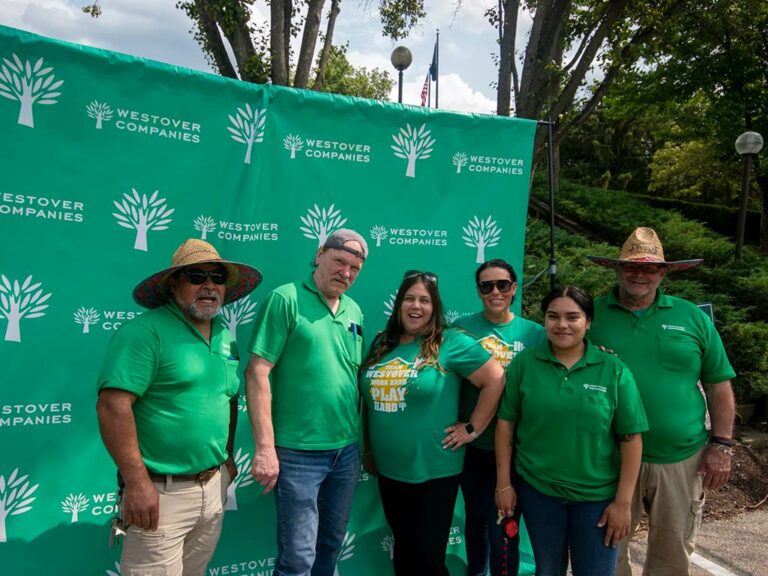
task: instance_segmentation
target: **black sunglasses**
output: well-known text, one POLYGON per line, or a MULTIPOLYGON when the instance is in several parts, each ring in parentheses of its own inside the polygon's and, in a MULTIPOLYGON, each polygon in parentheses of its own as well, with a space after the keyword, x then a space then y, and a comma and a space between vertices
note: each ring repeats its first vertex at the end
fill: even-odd
POLYGON ((417 270, 409 270, 404 273, 403 280, 406 280, 417 277, 420 277, 429 282, 433 283, 437 286, 438 280, 437 274, 430 272, 425 272, 417 270))
POLYGON ((494 287, 498 289, 499 292, 503 294, 508 293, 512 289, 513 283, 512 281, 504 279, 500 280, 492 281, 482 281, 478 283, 478 289, 482 294, 486 295, 492 293, 494 287))
POLYGON ((224 270, 216 270, 206 271, 198 269, 182 270, 179 274, 187 277, 188 281, 193 285, 203 285, 209 277, 215 285, 224 285, 227 280, 227 272, 224 270))

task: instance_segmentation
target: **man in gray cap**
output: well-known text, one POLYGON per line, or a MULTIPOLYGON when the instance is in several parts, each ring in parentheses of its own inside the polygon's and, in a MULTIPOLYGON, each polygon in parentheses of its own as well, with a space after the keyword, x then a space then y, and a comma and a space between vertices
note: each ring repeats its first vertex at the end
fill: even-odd
POLYGON ((360 468, 358 449, 359 425, 357 373, 363 355, 362 314, 358 305, 345 294, 357 277, 368 254, 367 242, 355 230, 341 229, 330 235, 315 255, 313 272, 302 282, 295 282, 278 287, 267 296, 260 307, 250 345, 251 358, 246 372, 248 411, 254 437, 255 453, 251 472, 267 493, 274 488, 277 517, 277 555, 274 576, 332 576, 346 530, 347 521, 360 468))

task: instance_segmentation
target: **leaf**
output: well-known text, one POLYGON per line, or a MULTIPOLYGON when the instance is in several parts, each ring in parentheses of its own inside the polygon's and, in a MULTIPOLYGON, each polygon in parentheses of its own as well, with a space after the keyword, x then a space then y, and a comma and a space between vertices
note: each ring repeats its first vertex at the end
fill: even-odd
POLYGON ((9 514, 12 516, 22 514, 30 510, 32 508, 30 507, 25 507, 27 508, 16 509, 12 512, 9 514))

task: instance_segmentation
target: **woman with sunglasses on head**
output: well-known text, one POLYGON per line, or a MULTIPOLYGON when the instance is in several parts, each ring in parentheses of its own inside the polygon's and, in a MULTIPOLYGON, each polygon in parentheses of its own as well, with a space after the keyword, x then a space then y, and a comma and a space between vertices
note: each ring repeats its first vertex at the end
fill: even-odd
POLYGON ((503 386, 504 375, 501 366, 479 345, 461 331, 443 327, 443 310, 435 274, 411 271, 406 273, 397 293, 392 314, 384 330, 375 339, 361 369, 360 386, 366 405, 365 421, 373 460, 379 479, 379 487, 385 516, 394 536, 394 572, 396 576, 447 576, 445 556, 464 455, 463 447, 485 429, 495 412, 503 386), (467 422, 457 421, 461 378, 466 378, 481 390, 477 405, 467 422))
MULTIPOLYGON (((519 537, 508 538, 505 550, 503 525, 497 522, 497 510, 494 498, 496 483, 496 464, 494 450, 495 417, 486 430, 466 448, 465 460, 460 483, 465 505, 465 537, 468 576, 484 576, 490 567, 490 576, 517 576, 519 567, 519 537)), ((517 278, 513 267, 501 258, 482 263, 475 273, 477 293, 483 305, 482 312, 460 318, 455 325, 463 329, 480 344, 506 369, 516 354, 528 348, 535 347, 546 341, 544 329, 541 325, 516 315, 509 309, 517 292, 517 278)), ((465 381, 461 389, 459 419, 465 421, 477 405, 478 389, 465 381)), ((520 520, 518 509, 514 519, 520 520)))
POLYGON ((538 576, 565 576, 569 561, 574 576, 611 576, 615 574, 618 542, 629 533, 631 501, 639 470, 642 448, 641 433, 649 428, 633 375, 620 359, 595 347, 584 338, 594 313, 593 300, 583 289, 567 286, 550 292, 541 303, 548 343, 526 351, 517 356, 507 372, 507 384, 499 410, 495 436, 497 467, 496 500, 500 513, 510 517, 520 505, 532 544, 538 576), (515 478, 511 478, 512 443, 515 447, 515 478))

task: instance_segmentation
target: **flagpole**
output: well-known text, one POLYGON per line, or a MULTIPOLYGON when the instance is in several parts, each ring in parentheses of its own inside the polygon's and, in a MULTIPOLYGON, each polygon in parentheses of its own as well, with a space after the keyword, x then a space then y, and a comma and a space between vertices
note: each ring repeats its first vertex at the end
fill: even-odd
POLYGON ((436 32, 435 57, 435 108, 438 109, 439 107, 439 35, 440 33, 438 28, 436 32))

